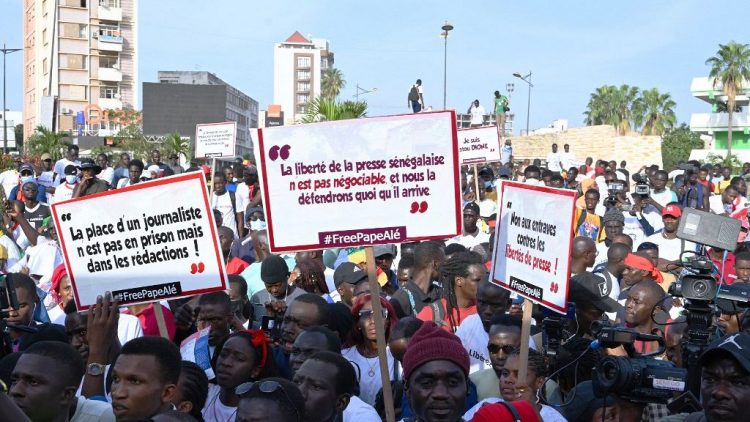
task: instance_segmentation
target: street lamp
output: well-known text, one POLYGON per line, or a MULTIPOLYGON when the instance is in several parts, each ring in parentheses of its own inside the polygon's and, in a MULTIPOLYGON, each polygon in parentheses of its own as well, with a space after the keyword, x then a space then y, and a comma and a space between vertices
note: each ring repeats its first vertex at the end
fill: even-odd
POLYGON ((440 34, 444 39, 444 87, 443 92, 443 110, 445 110, 447 106, 447 98, 446 94, 447 88, 447 39, 450 31, 455 28, 446 20, 444 24, 441 28, 444 31, 440 34))
POLYGON ((514 83, 506 83, 506 91, 508 94, 509 99, 511 99, 512 95, 512 94, 514 91, 514 83))
MULTIPOLYGON (((21 50, 21 49, 6 48, 6 44, 4 42, 3 47, 0 51, 2 51, 3 55, 3 106, 2 110, 3 116, 3 153, 6 154, 8 153, 7 142, 7 124, 6 117, 7 113, 6 102, 6 55, 21 50)), ((18 141, 16 139, 16 144, 18 141)))
POLYGON ((353 95, 358 103, 359 100, 359 95, 362 94, 366 94, 375 92, 379 89, 377 88, 365 89, 361 87, 357 84, 356 87, 356 91, 354 95, 353 95))
POLYGON ((527 113, 526 130, 526 135, 529 136, 529 127, 530 107, 531 89, 533 85, 531 81, 532 72, 530 70, 527 75, 523 76, 518 72, 513 73, 513 76, 518 78, 522 80, 527 83, 529 87, 528 90, 527 113))

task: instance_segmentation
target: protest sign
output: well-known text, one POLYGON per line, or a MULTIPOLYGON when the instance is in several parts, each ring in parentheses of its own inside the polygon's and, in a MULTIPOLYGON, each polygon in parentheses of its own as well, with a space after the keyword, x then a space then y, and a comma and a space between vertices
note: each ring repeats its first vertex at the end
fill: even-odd
POLYGON ((211 366, 210 348, 208 343, 210 330, 210 326, 194 333, 180 343, 180 352, 183 360, 193 362, 203 369, 209 379, 213 379, 215 375, 211 366))
POLYGON ((520 294, 528 299, 562 313, 567 311, 567 302, 574 219, 575 191, 535 186, 514 182, 503 182, 501 186, 500 207, 496 228, 492 276, 493 282, 520 294))
POLYGON ((235 155, 236 126, 236 122, 224 122, 220 123, 200 124, 196 125, 196 131, 195 158, 226 157, 235 155))
POLYGON ((273 252, 295 251, 337 247, 367 246, 417 240, 445 238, 457 235, 461 228, 459 165, 457 159, 457 140, 454 111, 347 120, 259 129, 258 157, 270 247, 273 252))
POLYGON ((477 164, 500 161, 500 151, 497 130, 494 126, 471 129, 467 129, 458 131, 459 153, 459 160, 461 164, 477 164))
POLYGON ((202 173, 192 172, 53 204, 52 211, 78 309, 83 311, 96 303, 96 297, 109 290, 120 303, 132 304, 186 296, 226 289, 226 275, 212 211, 209 205, 205 180, 202 173))

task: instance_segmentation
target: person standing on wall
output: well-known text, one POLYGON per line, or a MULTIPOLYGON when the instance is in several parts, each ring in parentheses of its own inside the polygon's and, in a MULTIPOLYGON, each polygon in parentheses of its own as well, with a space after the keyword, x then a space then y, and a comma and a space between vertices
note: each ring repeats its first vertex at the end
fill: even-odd
POLYGON ((509 100, 505 95, 501 95, 499 91, 495 91, 494 94, 495 98, 494 98, 496 121, 497 130, 499 139, 504 138, 505 134, 505 126, 506 118, 505 114, 509 109, 509 100))
POLYGON ((411 87, 408 96, 408 106, 412 108, 413 113, 417 113, 421 111, 424 106, 422 83, 421 79, 417 79, 415 84, 411 87))

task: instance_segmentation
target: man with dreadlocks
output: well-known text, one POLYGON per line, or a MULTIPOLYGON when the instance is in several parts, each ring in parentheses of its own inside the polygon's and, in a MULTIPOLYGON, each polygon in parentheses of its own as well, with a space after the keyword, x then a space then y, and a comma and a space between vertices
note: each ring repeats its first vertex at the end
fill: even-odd
POLYGON ((487 275, 481 255, 470 250, 453 254, 442 266, 440 279, 443 290, 443 296, 441 300, 433 302, 430 306, 426 306, 418 313, 417 318, 424 321, 433 321, 447 331, 454 333, 466 317, 477 313, 476 303, 477 289, 478 284, 487 275))

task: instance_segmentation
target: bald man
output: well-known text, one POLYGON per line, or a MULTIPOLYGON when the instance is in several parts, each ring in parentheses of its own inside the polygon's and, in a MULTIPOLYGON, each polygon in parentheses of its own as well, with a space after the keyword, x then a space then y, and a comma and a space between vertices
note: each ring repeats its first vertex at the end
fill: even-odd
POLYGON ((623 273, 625 269, 624 259, 631 252, 627 245, 620 243, 613 243, 607 252, 607 260, 603 267, 597 270, 596 274, 604 278, 607 282, 608 291, 608 296, 614 300, 618 300, 621 289, 620 285, 623 273))
MULTIPOLYGON (((624 322, 627 327, 632 328, 641 333, 650 334, 654 332, 654 329, 663 330, 663 326, 654 322, 654 318, 663 323, 667 323, 663 306, 664 292, 660 286, 652 280, 648 279, 638 283, 629 289, 627 298, 625 302, 624 322)), ((637 341, 633 343, 638 353, 647 353, 655 350, 658 346, 658 342, 647 342, 637 341)))
POLYGON ((597 256, 596 243, 590 237, 584 236, 578 236, 573 239, 572 253, 571 258, 571 276, 585 271, 594 265, 597 256))

